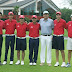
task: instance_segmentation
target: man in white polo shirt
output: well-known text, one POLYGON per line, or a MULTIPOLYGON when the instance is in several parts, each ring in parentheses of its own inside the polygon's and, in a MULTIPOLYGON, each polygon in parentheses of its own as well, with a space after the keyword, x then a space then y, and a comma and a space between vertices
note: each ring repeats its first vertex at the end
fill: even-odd
POLYGON ((44 11, 43 13, 43 17, 45 18, 40 19, 40 22, 39 23, 41 27, 41 52, 40 57, 41 65, 40 63, 41 66, 44 65, 45 61, 45 57, 46 45, 47 47, 47 65, 50 66, 51 66, 51 55, 52 41, 52 29, 54 29, 54 24, 53 20, 49 18, 49 12, 48 11, 44 11))

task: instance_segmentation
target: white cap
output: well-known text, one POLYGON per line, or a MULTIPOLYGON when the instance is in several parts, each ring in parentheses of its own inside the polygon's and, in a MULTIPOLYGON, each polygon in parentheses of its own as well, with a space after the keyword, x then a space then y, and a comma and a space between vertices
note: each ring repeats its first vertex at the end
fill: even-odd
POLYGON ((44 11, 43 14, 49 14, 49 12, 48 11, 44 11))
POLYGON ((72 17, 72 14, 69 16, 72 17))

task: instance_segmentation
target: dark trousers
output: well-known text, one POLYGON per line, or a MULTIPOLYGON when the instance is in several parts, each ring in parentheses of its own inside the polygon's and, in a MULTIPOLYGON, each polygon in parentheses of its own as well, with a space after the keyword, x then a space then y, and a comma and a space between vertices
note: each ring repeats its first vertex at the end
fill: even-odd
POLYGON ((1 52, 2 48, 3 38, 1 34, 0 37, 0 62, 1 60, 1 52))
POLYGON ((7 58, 9 47, 10 44, 11 50, 10 61, 13 61, 14 55, 14 46, 15 40, 15 36, 6 36, 5 45, 5 60, 3 61, 7 61, 7 58))
POLYGON ((38 55, 39 41, 39 37, 38 39, 34 39, 30 38, 29 41, 29 58, 30 62, 35 62, 36 64, 38 55), (34 52, 34 58, 33 55, 33 50, 34 52))

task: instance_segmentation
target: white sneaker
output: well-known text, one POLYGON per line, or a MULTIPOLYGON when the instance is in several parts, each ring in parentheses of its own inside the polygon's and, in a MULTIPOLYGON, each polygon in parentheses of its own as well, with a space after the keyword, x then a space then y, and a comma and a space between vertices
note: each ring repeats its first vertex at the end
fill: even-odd
POLYGON ((30 64, 29 62, 29 65, 33 65, 32 61, 30 64))
POLYGON ((10 61, 10 65, 14 64, 13 63, 13 61, 10 61))
POLYGON ((34 61, 33 65, 37 65, 34 61))
POLYGON ((24 65, 24 61, 21 61, 21 65, 24 65))
POLYGON ((4 60, 3 65, 7 64, 7 61, 5 61, 4 60))
POLYGON ((61 66, 62 67, 66 67, 66 65, 64 61, 61 66))
POLYGON ((20 60, 19 60, 14 64, 19 65, 20 64, 20 60))
POLYGON ((59 66, 59 62, 56 62, 55 66, 54 64, 55 67, 59 66))

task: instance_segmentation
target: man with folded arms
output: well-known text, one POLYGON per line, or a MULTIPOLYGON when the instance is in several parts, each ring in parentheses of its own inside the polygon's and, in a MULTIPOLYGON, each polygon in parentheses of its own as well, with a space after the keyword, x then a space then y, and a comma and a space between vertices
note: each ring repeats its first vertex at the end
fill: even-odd
POLYGON ((61 12, 56 12, 56 18, 58 19, 54 20, 54 27, 53 40, 53 44, 52 42, 53 46, 53 49, 57 50, 56 51, 56 64, 54 65, 55 67, 59 66, 59 49, 60 51, 62 56, 63 62, 61 66, 61 67, 65 67, 66 66, 65 62, 65 58, 64 47, 64 35, 63 37, 64 33, 64 28, 66 28, 66 21, 61 18, 61 12))
POLYGON ((72 15, 70 16, 71 20, 71 21, 69 21, 66 25, 68 33, 68 39, 67 44, 68 56, 68 62, 66 66, 67 67, 71 67, 70 62, 72 50, 72 19, 72 15))
POLYGON ((6 36, 5 41, 5 59, 3 63, 3 65, 7 64, 7 58, 9 47, 10 44, 11 49, 10 62, 11 66, 13 64, 14 52, 14 46, 15 40, 15 36, 14 32, 16 27, 16 22, 17 24, 16 20, 13 19, 13 14, 14 16, 13 12, 9 12, 8 15, 9 19, 7 20, 5 20, 5 25, 6 33, 5 31, 6 36))
POLYGON ((45 18, 40 19, 40 23, 39 21, 41 28, 41 50, 40 57, 41 65, 40 63, 41 66, 44 65, 45 61, 45 57, 46 45, 47 47, 47 65, 50 66, 51 66, 51 56, 52 42, 52 31, 54 27, 54 23, 53 20, 49 18, 49 12, 48 11, 44 11, 43 13, 43 17, 45 18))
POLYGON ((1 52, 2 48, 3 38, 2 34, 3 34, 2 30, 4 27, 4 21, 2 19, 1 21, 2 15, 1 11, 0 13, 0 65, 2 65, 1 60, 1 52))
POLYGON ((20 15, 19 18, 20 22, 16 24, 17 35, 16 42, 16 46, 17 54, 18 62, 17 60, 16 65, 20 64, 20 49, 22 52, 22 58, 21 65, 24 65, 24 60, 26 47, 26 35, 27 25, 24 21, 24 17, 25 19, 24 15, 20 15))
POLYGON ((28 27, 30 39, 29 40, 29 58, 30 62, 29 65, 36 65, 37 61, 38 54, 39 42, 39 34, 40 24, 37 23, 37 17, 38 16, 34 15, 32 17, 32 21, 33 22, 29 23, 28 27), (33 51, 34 53, 34 58, 33 55, 33 51))

